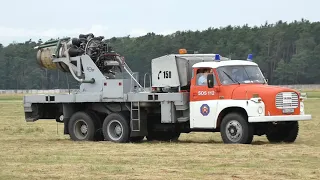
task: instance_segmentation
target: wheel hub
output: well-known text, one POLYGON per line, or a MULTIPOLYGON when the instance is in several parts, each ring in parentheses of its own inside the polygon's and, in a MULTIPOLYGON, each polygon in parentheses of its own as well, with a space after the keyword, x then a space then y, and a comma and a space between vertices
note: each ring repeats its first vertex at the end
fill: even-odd
POLYGON ((85 139, 87 137, 88 131, 88 126, 86 122, 82 119, 80 119, 76 121, 74 127, 74 132, 75 136, 79 139, 85 139))
POLYGON ((227 125, 226 128, 226 130, 227 136, 230 141, 236 142, 240 140, 242 136, 242 128, 241 124, 237 121, 235 120, 230 121, 227 125))
POLYGON ((120 139, 121 139, 121 138, 123 134, 123 128, 121 123, 117 120, 113 120, 111 121, 110 121, 107 127, 108 131, 107 130, 108 135, 111 140, 116 141, 120 139))
POLYGON ((232 126, 230 128, 229 126, 229 130, 228 128, 230 134, 233 136, 235 136, 237 134, 237 130, 236 127, 232 126))
POLYGON ((86 125, 82 125, 80 129, 81 129, 81 131, 83 134, 87 133, 88 128, 87 127, 86 125))
POLYGON ((118 124, 115 128, 115 131, 116 135, 120 135, 122 132, 122 130, 120 126, 118 124))

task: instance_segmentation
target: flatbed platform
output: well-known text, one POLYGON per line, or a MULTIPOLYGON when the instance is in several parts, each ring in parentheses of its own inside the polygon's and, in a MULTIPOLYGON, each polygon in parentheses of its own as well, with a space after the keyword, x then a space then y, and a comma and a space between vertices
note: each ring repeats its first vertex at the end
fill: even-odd
POLYGON ((117 98, 103 97, 103 93, 84 93, 82 92, 78 94, 77 93, 63 94, 41 94, 29 95, 25 95, 23 99, 24 104, 39 103, 74 103, 97 102, 153 102, 172 101, 176 103, 177 105, 181 105, 185 104, 189 102, 189 92, 173 93, 162 93, 140 92, 134 92, 123 94, 123 97, 117 98))

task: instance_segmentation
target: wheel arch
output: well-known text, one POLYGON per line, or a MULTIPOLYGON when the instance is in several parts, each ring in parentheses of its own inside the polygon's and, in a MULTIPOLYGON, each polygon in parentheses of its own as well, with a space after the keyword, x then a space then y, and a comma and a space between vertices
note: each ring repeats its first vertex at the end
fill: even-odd
POLYGON ((220 112, 217 118, 216 127, 216 128, 220 128, 221 123, 224 117, 228 114, 232 112, 238 113, 242 115, 247 121, 248 119, 248 114, 246 110, 242 107, 238 106, 230 106, 232 107, 227 107, 225 108, 221 111, 220 112))

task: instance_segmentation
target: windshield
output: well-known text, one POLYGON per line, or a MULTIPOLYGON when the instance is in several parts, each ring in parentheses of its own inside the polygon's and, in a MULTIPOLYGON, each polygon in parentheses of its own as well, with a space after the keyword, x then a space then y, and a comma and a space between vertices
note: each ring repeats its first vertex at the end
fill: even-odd
POLYGON ((225 66, 217 68, 218 73, 220 81, 223 85, 232 84, 239 84, 258 83, 265 83, 265 79, 258 66, 248 65, 237 65, 235 66, 225 66))

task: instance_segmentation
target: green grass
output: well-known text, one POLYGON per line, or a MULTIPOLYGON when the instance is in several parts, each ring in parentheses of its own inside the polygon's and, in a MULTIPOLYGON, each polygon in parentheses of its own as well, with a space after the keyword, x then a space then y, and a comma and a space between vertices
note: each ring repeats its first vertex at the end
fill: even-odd
POLYGON ((11 95, 13 94, 0 94, 0 101, 12 101, 19 100, 19 101, 23 100, 23 95, 21 94, 11 95))
POLYGON ((106 142, 76 142, 69 140, 68 136, 63 135, 63 125, 52 121, 43 120, 32 123, 26 123, 24 118, 22 101, 0 101, 0 179, 120 179, 220 179, 318 179, 320 175, 320 112, 318 108, 320 104, 320 100, 314 99, 308 99, 305 103, 307 113, 313 114, 313 121, 300 122, 300 133, 296 142, 292 144, 270 144, 264 136, 255 138, 252 145, 229 145, 223 144, 219 133, 196 133, 184 134, 180 137, 179 142, 173 143, 150 142, 121 144, 106 142))
POLYGON ((307 97, 310 98, 320 98, 320 91, 307 91, 306 94, 307 92, 307 97))

